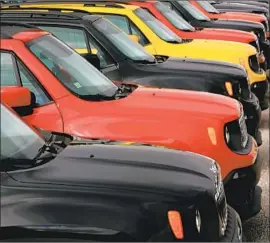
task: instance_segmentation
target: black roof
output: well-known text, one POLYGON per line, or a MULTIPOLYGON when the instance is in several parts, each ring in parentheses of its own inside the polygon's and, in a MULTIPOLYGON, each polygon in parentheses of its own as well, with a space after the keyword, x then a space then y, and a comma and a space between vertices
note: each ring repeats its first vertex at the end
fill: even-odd
MULTIPOLYGON (((84 4, 84 6, 94 6, 102 4, 103 7, 123 8, 125 8, 122 6, 118 4, 120 3, 124 4, 127 3, 129 2, 126 0, 112 1, 114 0, 23 0, 18 2, 14 1, 10 2, 9 4, 7 0, 6 5, 11 6, 17 6, 21 4, 25 5, 30 4, 32 4, 37 3, 35 4, 42 3, 61 3, 84 4)), ((4 1, 3 4, 1 5, 5 5, 4 1)))
POLYGON ((33 27, 29 25, 24 24, 6 23, 1 20, 0 31, 0 38, 5 39, 12 39, 12 36, 20 32, 27 30, 33 29, 37 29, 37 27, 33 27))
POLYGON ((58 18, 56 19, 71 20, 79 20, 86 19, 91 22, 93 22, 100 18, 101 18, 101 16, 95 15, 91 15, 88 11, 65 8, 56 8, 44 7, 40 8, 36 7, 27 7, 23 9, 26 10, 21 12, 12 10, 19 9, 19 7, 15 8, 14 6, 14 8, 6 9, 1 9, 0 14, 2 19, 8 19, 10 16, 11 20, 15 17, 18 18, 22 17, 23 18, 48 18, 53 19, 58 18), (70 12, 61 12, 64 11, 67 10, 70 12), (49 10, 45 12, 44 11, 44 10, 49 10))

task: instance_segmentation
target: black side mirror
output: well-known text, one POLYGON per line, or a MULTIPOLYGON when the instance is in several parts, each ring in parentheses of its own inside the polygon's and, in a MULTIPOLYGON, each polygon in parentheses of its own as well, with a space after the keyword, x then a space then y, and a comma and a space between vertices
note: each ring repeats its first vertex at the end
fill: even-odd
POLYGON ((90 63, 99 70, 100 70, 100 62, 99 58, 96 54, 86 53, 85 54, 81 54, 82 58, 83 57, 90 63))

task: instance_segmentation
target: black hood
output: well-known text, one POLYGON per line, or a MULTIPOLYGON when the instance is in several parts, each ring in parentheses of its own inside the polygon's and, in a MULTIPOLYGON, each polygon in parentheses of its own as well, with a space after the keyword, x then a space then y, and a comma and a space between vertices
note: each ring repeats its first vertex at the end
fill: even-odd
POLYGON ((241 3, 243 4, 233 3, 234 2, 230 3, 220 3, 214 4, 212 5, 220 11, 224 9, 230 10, 230 12, 235 12, 232 10, 243 10, 243 12, 256 13, 261 13, 265 14, 269 12, 269 10, 268 10, 264 7, 257 6, 253 5, 247 5, 250 3, 246 2, 241 3))
POLYGON ((239 21, 223 20, 211 20, 213 21, 206 22, 202 22, 205 26, 210 27, 217 27, 227 29, 235 29, 240 30, 247 31, 249 32, 254 31, 258 32, 263 31, 263 25, 259 23, 243 21, 239 21))
MULTIPOLYGON (((182 190, 190 190, 190 194, 209 188, 211 191, 213 174, 210 170, 212 160, 206 157, 200 156, 192 153, 176 151, 169 149, 163 149, 150 146, 91 145, 76 145, 74 144, 67 147, 54 159, 46 164, 28 170, 11 172, 11 176, 16 180, 24 184, 28 183, 35 185, 50 185, 54 187, 65 185, 82 187, 111 188, 121 188, 129 190, 133 188, 136 190, 156 190, 180 192, 182 190)), ((2 181, 2 185, 6 184, 2 181)))
POLYGON ((117 145, 71 145, 66 148, 53 160, 43 165, 27 170, 22 170, 1 174, 1 227, 16 226, 30 226, 63 225, 84 227, 85 226, 106 229, 110 229, 136 236, 138 241, 145 241, 152 232, 162 230, 167 223, 166 216, 168 210, 172 207, 186 209, 196 203, 202 203, 207 197, 211 201, 207 204, 212 211, 214 199, 214 175, 211 170, 212 160, 196 154, 146 146, 123 146, 117 145))
POLYGON ((264 7, 252 5, 247 5, 250 3, 246 2, 241 3, 243 4, 233 3, 220 3, 214 4, 212 5, 220 11, 220 12, 224 12, 228 11, 232 12, 237 11, 253 13, 261 13, 267 15, 268 12, 269 14, 269 10, 264 7), (223 11, 224 10, 226 11, 223 11))
POLYGON ((125 81, 130 81, 145 85, 154 86, 162 88, 186 89, 188 90, 207 91, 212 92, 215 86, 224 87, 224 83, 229 80, 233 82, 247 82, 247 75, 244 69, 240 65, 223 62, 186 58, 167 58, 164 62, 146 65, 135 64, 131 64, 133 67, 133 76, 124 73, 125 81))

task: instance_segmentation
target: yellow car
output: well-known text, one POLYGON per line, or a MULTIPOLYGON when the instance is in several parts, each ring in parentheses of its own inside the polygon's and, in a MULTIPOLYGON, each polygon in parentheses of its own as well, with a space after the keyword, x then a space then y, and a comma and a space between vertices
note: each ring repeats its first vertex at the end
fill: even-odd
POLYGON ((87 4, 76 3, 74 4, 67 3, 41 4, 34 4, 20 5, 21 8, 25 7, 40 7, 70 9, 74 9, 86 11, 92 14, 102 15, 109 20, 115 25, 130 35, 132 35, 134 40, 134 35, 138 36, 139 42, 147 51, 154 55, 178 57, 195 58, 219 61, 224 61, 242 65, 246 69, 253 92, 257 95, 260 100, 263 100, 267 87, 267 82, 266 73, 259 67, 258 54, 255 47, 247 44, 235 42, 211 40, 183 40, 174 33, 158 20, 145 10, 137 6, 114 3, 93 3, 95 2, 87 4))

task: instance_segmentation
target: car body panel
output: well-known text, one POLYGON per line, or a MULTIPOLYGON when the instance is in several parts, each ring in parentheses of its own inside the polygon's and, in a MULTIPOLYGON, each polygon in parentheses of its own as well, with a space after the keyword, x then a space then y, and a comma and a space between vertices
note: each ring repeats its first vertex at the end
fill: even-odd
MULTIPOLYGON (((238 101, 222 96, 216 96, 208 93, 187 91, 171 90, 163 90, 139 88, 135 89, 129 96, 123 99, 111 101, 97 102, 86 101, 79 98, 70 93, 56 78, 48 69, 41 64, 19 40, 12 40, 15 44, 12 49, 39 80, 41 84, 52 98, 58 109, 58 114, 63 118, 63 130, 56 124, 48 124, 43 116, 37 116, 36 113, 42 113, 46 106, 35 108, 33 115, 25 116, 24 120, 37 127, 47 130, 48 126, 54 126, 52 131, 65 132, 78 136, 85 137, 109 139, 151 143, 157 145, 165 146, 200 153, 218 160, 223 167, 222 172, 224 177, 232 170, 231 165, 227 163, 229 157, 233 164, 233 168, 241 168, 253 164, 257 153, 253 148, 257 147, 255 142, 252 140, 250 153, 244 156, 231 151, 227 146, 224 139, 223 129, 224 123, 239 118, 238 101), (220 142, 215 146, 211 141, 208 134, 208 129, 210 124, 216 131, 217 140, 220 142), (195 125, 197 129, 193 134, 188 133, 189 143, 184 135, 188 131, 192 131, 195 125), (198 117, 200 117, 200 127, 196 126, 198 122, 198 117), (197 151, 198 141, 201 147, 197 151), (216 149, 217 145, 222 147, 222 149, 216 149), (197 134, 202 134, 199 138, 197 134), (202 140, 206 142, 201 143, 202 140)), ((9 40, 1 40, 1 49, 11 49, 11 41, 9 40)), ((53 114, 46 114, 49 116, 53 114)))

